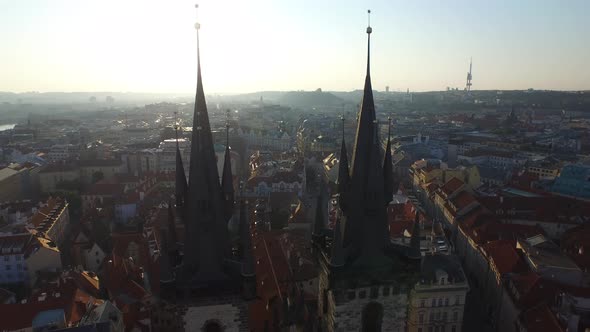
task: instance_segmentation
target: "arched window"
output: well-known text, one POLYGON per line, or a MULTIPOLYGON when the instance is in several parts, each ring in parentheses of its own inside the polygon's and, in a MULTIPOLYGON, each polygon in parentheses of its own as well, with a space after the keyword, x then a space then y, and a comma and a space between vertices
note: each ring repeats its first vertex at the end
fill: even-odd
POLYGON ((382 320, 383 316, 383 306, 376 302, 372 302, 367 304, 363 310, 362 315, 362 332, 376 332, 381 331, 382 320))
POLYGON ((224 330, 218 320, 209 320, 205 322, 203 329, 204 332, 221 332, 224 330))

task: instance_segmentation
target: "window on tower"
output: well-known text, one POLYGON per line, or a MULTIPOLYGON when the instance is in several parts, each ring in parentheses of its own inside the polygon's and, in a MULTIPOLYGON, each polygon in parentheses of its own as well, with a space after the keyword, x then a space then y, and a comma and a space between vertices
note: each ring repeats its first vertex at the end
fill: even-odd
POLYGON ((219 332, 223 331, 221 324, 216 320, 210 320, 206 322, 203 328, 204 331, 207 332, 219 332))
POLYGON ((382 320, 383 316, 383 306, 376 302, 372 302, 367 304, 363 310, 362 315, 362 331, 364 332, 381 331, 382 320))

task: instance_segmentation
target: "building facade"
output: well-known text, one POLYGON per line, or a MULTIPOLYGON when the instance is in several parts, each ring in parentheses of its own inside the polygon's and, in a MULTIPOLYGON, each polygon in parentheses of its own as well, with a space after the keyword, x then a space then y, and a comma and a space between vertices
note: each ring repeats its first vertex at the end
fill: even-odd
POLYGON ((408 331, 415 332, 431 332, 438 331, 461 332, 466 295, 469 290, 469 286, 466 277, 456 256, 442 255, 426 255, 422 262, 422 278, 412 291, 408 308, 408 331))
POLYGON ((27 264, 26 266, 25 255, 29 243, 33 240, 31 234, 20 234, 18 235, 10 235, 0 237, 0 247, 1 251, 0 255, 0 284, 12 284, 27 283, 29 278, 27 264))

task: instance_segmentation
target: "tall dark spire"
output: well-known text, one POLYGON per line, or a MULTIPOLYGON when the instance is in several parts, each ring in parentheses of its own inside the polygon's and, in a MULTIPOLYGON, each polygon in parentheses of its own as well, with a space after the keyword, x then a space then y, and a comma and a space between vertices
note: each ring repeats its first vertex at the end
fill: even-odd
POLYGON ((323 236, 325 228, 324 213, 323 214, 324 209, 323 202, 323 181, 320 187, 319 194, 317 198, 315 218, 313 222, 313 227, 312 234, 314 238, 318 239, 323 236))
POLYGON ((231 157, 229 143, 229 109, 228 112, 228 117, 226 123, 226 143, 224 160, 224 164, 222 176, 222 180, 221 184, 225 202, 226 219, 229 220, 229 219, 233 213, 234 207, 234 197, 233 176, 231 166, 231 157))
POLYGON ((176 230, 176 218, 175 213, 172 202, 173 201, 169 201, 168 206, 168 223, 167 228, 169 236, 168 239, 169 239, 168 248, 169 253, 174 253, 174 256, 175 255, 178 248, 177 243, 178 242, 176 230))
POLYGON ((204 91, 201 70, 199 36, 200 24, 196 22, 197 36, 197 86, 196 90, 191 149, 191 158, 189 178, 187 213, 187 239, 185 247, 184 265, 189 275, 202 282, 222 279, 226 276, 222 271, 224 256, 228 248, 228 233, 226 216, 224 210, 224 201, 220 183, 204 91))
POLYGON ((167 242, 168 241, 166 231, 162 229, 160 232, 160 250, 159 255, 160 255, 159 259, 160 267, 160 282, 164 284, 172 283, 174 280, 174 276, 172 272, 172 268, 171 263, 169 257, 167 242))
POLYGON ((254 260, 252 252, 251 235, 250 224, 247 217, 246 207, 245 203, 242 199, 240 205, 240 236, 242 256, 242 267, 241 274, 244 276, 253 276, 255 273, 254 260))
MULTIPOLYGON (((256 298, 256 284, 255 267, 252 243, 251 223, 248 218, 246 201, 242 198, 240 201, 239 215, 240 227, 240 240, 241 262, 242 292, 243 299, 250 300, 256 298)), ((239 190, 243 190, 243 186, 241 185, 239 190)), ((243 193, 239 196, 243 197, 243 193)))
POLYGON ((174 112, 175 116, 175 126, 174 124, 176 143, 176 157, 175 180, 175 194, 177 208, 183 206, 184 201, 187 193, 187 182, 178 140, 178 126, 179 128, 177 117, 176 119, 177 112, 174 112))
MULTIPOLYGON (((351 177, 353 182, 357 182, 357 185, 366 181, 368 173, 368 169, 371 151, 371 146, 374 144, 375 130, 374 122, 376 118, 372 89, 370 74, 370 35, 373 29, 369 26, 367 29, 368 42, 367 63, 367 70, 361 106, 358 116, 358 122, 352 161, 351 177)), ((362 190, 363 188, 356 188, 362 190)))
POLYGON ((373 142, 370 146, 371 150, 368 169, 369 169, 365 190, 365 206, 374 209, 378 209, 384 200, 384 191, 383 184, 384 182, 380 140, 378 136, 379 124, 378 120, 374 120, 373 142))
POLYGON ((384 255, 383 250, 388 242, 387 219, 386 210, 384 204, 384 181, 382 147, 380 142, 370 75, 370 37, 372 30, 370 23, 366 30, 368 39, 367 62, 367 70, 361 107, 358 113, 358 120, 350 176, 350 182, 346 194, 346 200, 350 202, 343 212, 343 219, 344 227, 343 242, 347 255, 347 260, 353 261, 353 265, 359 268, 383 266, 392 262, 384 255))
POLYGON ((391 116, 388 119, 388 137, 385 151, 385 155, 383 167, 384 177, 385 206, 391 202, 393 195, 396 190, 394 182, 393 169, 391 147, 391 116))
POLYGON ((363 227, 365 236, 363 240, 363 250, 369 247, 376 247, 370 250, 377 249, 382 249, 386 244, 389 238, 389 234, 387 231, 387 224, 386 211, 383 203, 385 199, 383 182, 384 184, 382 157, 381 152, 382 150, 378 133, 379 124, 377 120, 374 120, 373 142, 371 145, 371 151, 368 170, 369 169, 365 190, 363 204, 364 210, 360 213, 364 214, 365 223, 369 223, 368 227, 363 227))
POLYGON ((337 182, 338 188, 338 192, 341 196, 341 206, 344 204, 342 194, 346 192, 350 181, 349 166, 344 134, 344 116, 341 117, 342 125, 342 138, 340 155, 339 168, 339 172, 337 182))
POLYGON ((343 245, 342 240, 342 236, 341 223, 340 218, 337 218, 335 226, 333 232, 333 238, 331 252, 330 264, 334 267, 338 267, 344 265, 345 261, 345 257, 343 245))
POLYGON ((368 10, 368 26, 366 30, 366 31, 368 35, 368 41, 367 60, 367 77, 371 76, 370 75, 370 35, 372 32, 372 28, 370 25, 370 16, 371 12, 372 11, 368 10))
POLYGON ((416 207, 416 212, 410 242, 410 250, 409 257, 412 258, 417 259, 421 258, 420 243, 420 233, 421 231, 419 215, 419 209, 420 208, 416 207))

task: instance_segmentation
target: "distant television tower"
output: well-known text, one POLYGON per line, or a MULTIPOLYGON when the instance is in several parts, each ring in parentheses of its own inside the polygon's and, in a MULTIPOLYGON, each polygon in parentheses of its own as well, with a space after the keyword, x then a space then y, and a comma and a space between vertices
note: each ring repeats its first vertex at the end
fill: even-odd
POLYGON ((469 94, 471 89, 472 83, 472 58, 470 58, 470 62, 469 71, 467 74, 466 86, 465 91, 469 94))

